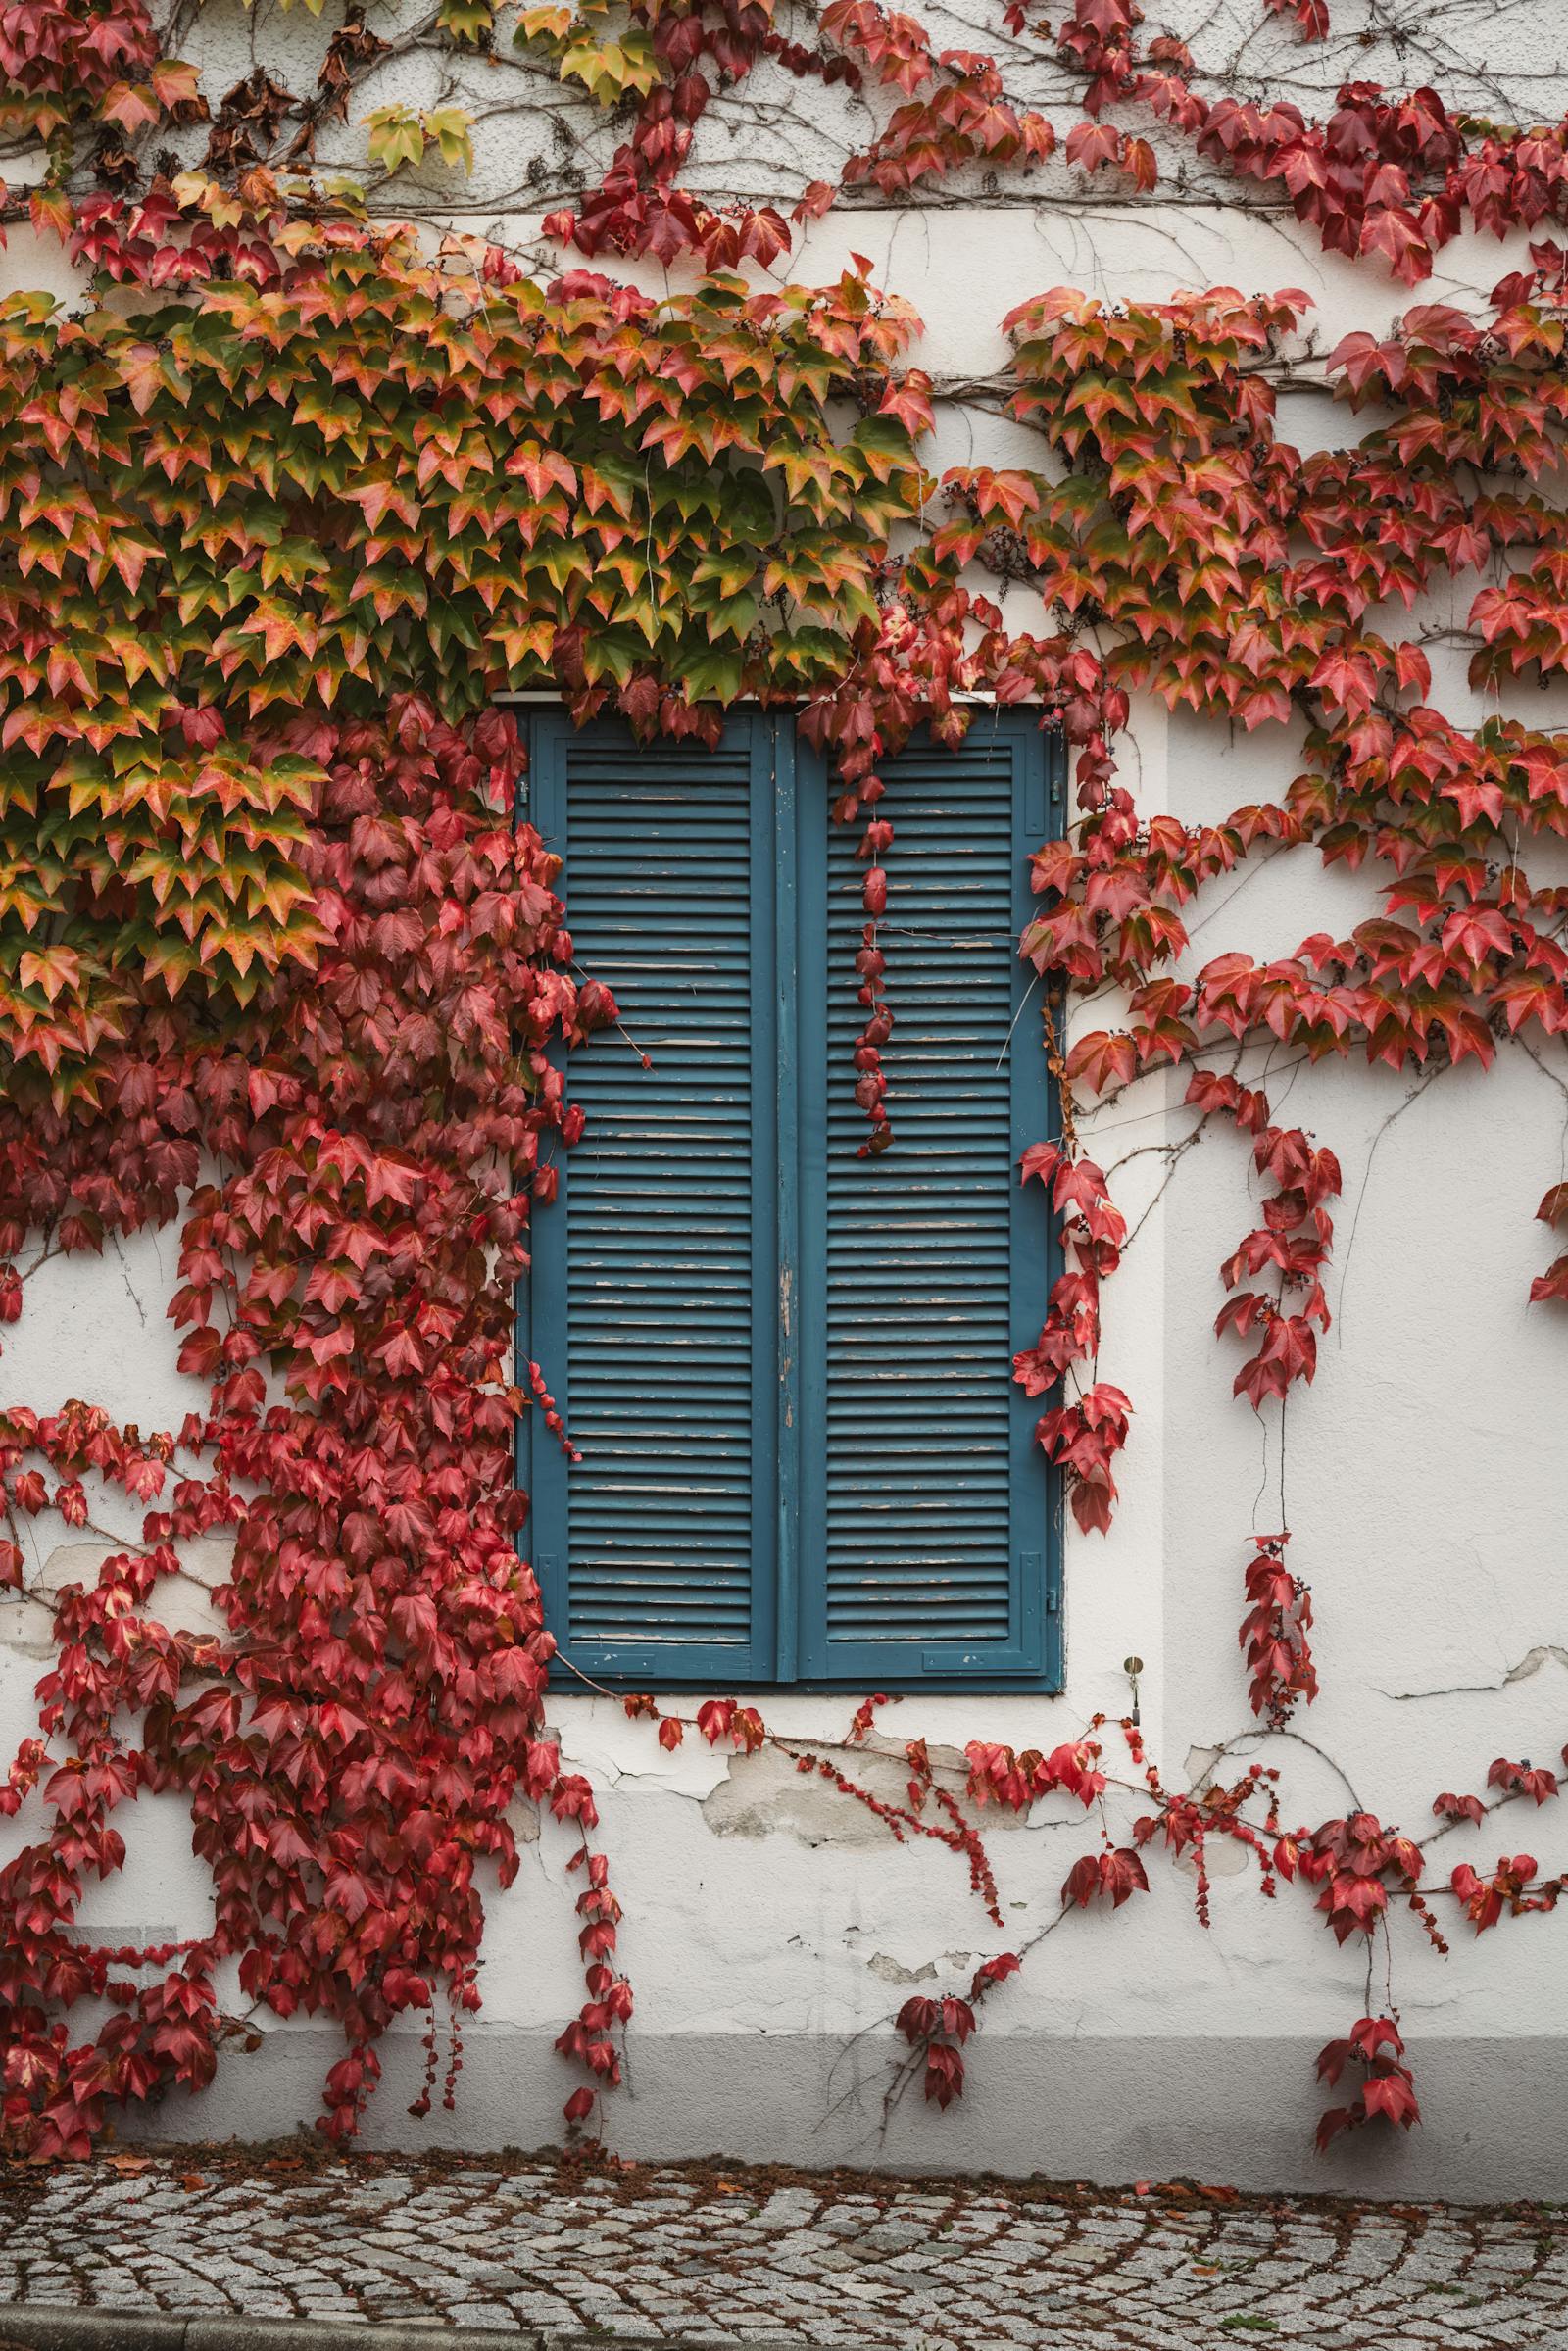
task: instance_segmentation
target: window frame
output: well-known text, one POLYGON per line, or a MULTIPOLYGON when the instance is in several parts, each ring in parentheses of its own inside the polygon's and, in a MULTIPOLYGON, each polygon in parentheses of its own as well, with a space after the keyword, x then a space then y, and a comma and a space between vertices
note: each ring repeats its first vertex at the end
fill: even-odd
MULTIPOLYGON (((752 703, 725 713, 725 729, 745 728, 750 756, 752 869, 773 878, 759 909, 752 969, 772 979, 752 992, 753 1086, 762 1085, 763 1135, 752 1161, 761 1180, 770 1144, 775 1182, 757 1181, 753 1196, 754 1397, 760 1400, 767 1363, 776 1366, 776 1412, 754 1411, 765 1441, 753 1471, 773 1525, 771 1554, 752 1551, 752 1641, 699 1670, 672 1670, 664 1643, 578 1672, 612 1690, 837 1692, 873 1687, 902 1691, 1058 1692, 1063 1686, 1061 1478, 1034 1446, 1027 1455, 1040 1495, 1040 1550, 1020 1547, 1019 1395, 1014 1400, 1011 1555, 1014 1621, 1028 1644, 1010 1649, 946 1647, 907 1675, 857 1664, 829 1673, 811 1663, 825 1648, 825 1610, 808 1554, 821 1513, 822 1464, 808 1453, 807 1432, 824 1378, 826 1312, 808 1325, 800 1305, 826 1290, 825 1220, 814 1230, 806 1212, 829 1083, 825 1008, 809 991, 811 969, 826 966, 826 881, 830 787, 825 760, 798 736, 796 710, 764 710, 752 703)), ((972 724, 1010 745, 1015 760, 1013 908, 1020 932, 1033 907, 1025 852, 1060 832, 1065 813, 1065 763, 1060 738, 1045 734, 1037 707, 981 705, 972 724)), ((537 1409, 519 1422, 516 1471, 531 1502, 517 1544, 533 1565, 564 1662, 570 1665, 567 1559, 550 1528, 564 1528, 569 1468, 537 1409)), ((1015 1183, 1008 1213, 1012 1341, 1016 1348, 1031 1345, 1061 1263, 1054 1224, 1032 1193, 1015 1183)), ((530 762, 516 816, 537 825, 547 848, 565 854, 566 748, 580 733, 560 704, 523 712, 530 762)), ((538 1248, 551 1314, 545 1377, 560 1389, 567 1429, 565 1247, 544 1255, 548 1222, 567 1200, 570 1153, 557 1152, 562 1187, 556 1202, 535 1210, 530 1249, 538 1248)), ((1032 1142, 1056 1135, 1057 1105, 1042 1064, 1010 1056, 1013 1134, 1032 1142)), ((536 1354, 534 1283, 525 1274, 515 1298, 519 1370, 536 1354)), ((1013 1020, 1032 997, 1024 965, 1013 1020)), ((561 880, 569 929, 571 881, 568 861, 561 880)))

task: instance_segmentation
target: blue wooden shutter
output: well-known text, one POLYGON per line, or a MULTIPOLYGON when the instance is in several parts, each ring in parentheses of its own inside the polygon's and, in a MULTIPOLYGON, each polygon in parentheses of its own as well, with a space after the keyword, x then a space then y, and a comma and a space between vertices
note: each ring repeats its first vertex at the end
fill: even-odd
POLYGON ((802 785, 802 1278, 804 1338, 800 1567, 802 1678, 870 1686, 924 1680, 1055 1682, 1060 1669, 1053 1482, 1032 1436, 1039 1410, 1010 1380, 1012 1352, 1036 1337, 1051 1277, 1049 1220, 1040 1188, 1019 1189, 1018 1153, 1054 1129, 1036 981, 1017 954, 1017 936, 1032 910, 1027 857, 1051 832, 1059 752, 1041 735, 1034 712, 985 712, 958 753, 912 748, 888 766, 885 810, 896 823, 885 946, 895 1027, 885 1055, 895 1146, 878 1159, 857 1156, 868 1128, 854 1099, 853 1046, 865 1014, 857 1002, 853 961, 862 927, 857 828, 826 828, 823 802, 802 785))
POLYGON ((531 1425, 532 1553, 559 1644, 585 1672, 648 1681, 767 1681, 775 1672, 777 1490, 776 1089, 773 734, 758 716, 732 718, 718 748, 636 744, 618 724, 573 731, 561 714, 534 721, 531 814, 549 846, 565 858, 564 891, 577 966, 613 989, 626 1035, 605 1030, 571 1057, 569 1091, 588 1117, 583 1141, 561 1158, 560 1199, 536 1213, 530 1340, 583 1458, 569 1469, 536 1413, 531 1425))

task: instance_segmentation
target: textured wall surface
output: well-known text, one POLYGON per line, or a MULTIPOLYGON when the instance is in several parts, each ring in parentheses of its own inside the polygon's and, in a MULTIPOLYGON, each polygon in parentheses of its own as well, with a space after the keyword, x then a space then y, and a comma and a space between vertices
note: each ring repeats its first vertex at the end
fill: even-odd
MULTIPOLYGON (((989 2005, 960 2107, 883 2115, 896 2010, 910 1987, 960 1988, 977 1958, 1026 1939, 1057 1915, 1059 1884, 1093 1829, 1059 1800, 990 1828, 1007 1931, 989 1928, 952 1855, 898 1847, 859 1807, 759 1757, 664 1752, 612 1704, 560 1693, 549 1710, 569 1758, 599 1788, 638 2007, 612 2132, 628 2150, 1147 2176, 1477 2195, 1568 2192, 1562 1913, 1431 1953, 1414 1920, 1396 1920, 1396 1991, 1427 2122, 1312 2157, 1316 2049, 1385 1996, 1358 1948, 1339 1949, 1298 1887, 1266 1904, 1252 1883, 1217 1878, 1210 1933, 1194 1918, 1191 1872, 1152 1858, 1152 1897, 1110 1918, 1075 1916, 989 2005)), ((1546 1254, 1535 1204, 1568 1170, 1568 1069, 1506 1050, 1493 1072, 1411 1080, 1252 1052, 1242 1068, 1341 1158, 1346 1180, 1317 1381, 1290 1401, 1286 1481, 1295 1566, 1312 1582, 1322 1694, 1294 1739, 1274 1742, 1288 1822, 1365 1806, 1420 1835, 1437 1789, 1479 1788, 1495 1754, 1554 1762, 1568 1728, 1568 1326, 1525 1298, 1546 1254)), ((1086 1138, 1139 1234, 1107 1297, 1102 1371, 1137 1406, 1112 1534, 1067 1540, 1067 1689, 1058 1698, 907 1697, 882 1719, 893 1744, 920 1734, 954 1757, 974 1737, 1049 1748, 1128 1697, 1121 1660, 1142 1655, 1145 1730, 1170 1784, 1201 1783, 1213 1753, 1250 1725, 1235 1636, 1248 1536, 1278 1524, 1280 1431, 1230 1398, 1237 1351, 1212 1336, 1220 1261, 1252 1220, 1250 1161, 1235 1135, 1209 1134, 1173 1166, 1152 1147, 1189 1132, 1179 1088, 1154 1080, 1091 1123, 1086 1138)), ((1321 349, 1408 306, 1378 268, 1338 262, 1277 208, 1245 206, 1189 163, 1185 184, 1119 202, 1050 175, 834 214, 806 232, 789 270, 815 283, 859 250, 927 321, 918 359, 946 385, 934 461, 1034 462, 1038 445, 970 385, 1004 366, 1003 316, 1018 299, 1063 281, 1137 300, 1211 283, 1309 291, 1321 349)), ((1241 90, 1295 95, 1310 113, 1346 74, 1421 82, 1525 121, 1568 105, 1568 17, 1550 7, 1397 5, 1367 11, 1338 0, 1332 40, 1305 52, 1251 0, 1183 1, 1170 19, 1241 90)), ((496 1896, 458 2114, 412 2125, 393 2077, 369 2115, 374 2136, 528 2144, 555 2133, 564 2082, 549 2044, 578 1998, 568 1846, 546 1821, 512 1890, 496 1896)), ((171 1235, 41 1270, 0 1363, 0 1396, 46 1407, 79 1396, 146 1428, 174 1424, 202 1394, 173 1371, 171 1235)), ((554 80, 497 65, 478 73, 475 181, 428 183, 431 205, 530 254, 541 209, 607 150, 603 122, 563 101, 554 80)), ((852 102, 765 72, 702 127, 693 181, 716 194, 792 194, 866 135, 852 102)), ((1157 707, 1139 709, 1123 770, 1146 808, 1209 819, 1287 785, 1298 747, 1279 726, 1246 739, 1157 707)), ((1281 952, 1379 910, 1374 879, 1323 871, 1311 851, 1261 857, 1198 904, 1191 967, 1227 948, 1281 952)), ((91 1894, 82 1926, 114 1943, 197 1932, 210 1902, 177 1801, 148 1798, 122 1812, 128 1867, 91 1894)), ((200 2108, 165 2110, 171 2131, 262 2134, 310 2117, 336 2029, 268 2022, 257 2053, 230 2056, 200 2108)), ((232 7, 206 13, 189 52, 218 73, 262 60, 297 86, 313 76, 326 20, 232 7)), ((0 1733, 24 1734, 49 1627, 38 1598, 0 1604, 0 1733)), ((1568 1866, 1568 1814, 1561 1806, 1446 1839, 1442 1868, 1527 1841, 1550 1871, 1568 1866)), ((1474 307, 1524 249, 1464 235, 1419 296, 1474 307)), ((1281 436, 1314 448, 1358 432, 1347 411, 1305 394, 1282 405, 1281 436)), ((436 104, 449 69, 416 44, 373 94, 436 104)), ((805 1695, 764 1701, 770 1724, 815 1737, 843 1729, 845 1704, 805 1695)), ((39 1593, 96 1564, 78 1537, 40 1521, 39 1593)), ((4 284, 68 283, 61 261, 17 237, 4 284)), ((188 1621, 199 1622, 222 1557, 209 1544, 189 1556, 188 1621)), ((952 11, 955 45, 1006 47, 990 10, 952 11)), ((1481 714, 1458 659, 1432 697, 1455 718, 1481 714)), ((1568 720, 1560 695, 1519 700, 1534 724, 1568 720)), ((0 1859, 35 1831, 27 1809, 0 1829, 0 1859)), ((1053 83, 1008 73, 1011 85, 1051 110, 1053 83)), ((393 2061, 416 2087, 417 2036, 393 2061)))
MULTIPOLYGON (((1568 24, 1560 10, 1523 0, 1338 0, 1328 39, 1303 47, 1290 19, 1269 14, 1261 0, 1167 0, 1146 11, 1148 35, 1169 30, 1189 42, 1200 90, 1262 102, 1289 98, 1309 118, 1331 111, 1336 89, 1348 79, 1377 81, 1394 90, 1436 84, 1454 110, 1522 124, 1560 117, 1568 66, 1568 24)), ((457 103, 475 116, 473 176, 433 167, 420 184, 421 204, 451 204, 512 242, 527 210, 566 200, 602 170, 625 131, 625 118, 600 113, 577 84, 560 82, 535 51, 513 45, 514 9, 500 10, 493 53, 465 61, 431 35, 433 12, 416 0, 392 0, 368 12, 369 26, 392 46, 342 127, 323 126, 316 145, 320 165, 361 172, 365 141, 355 125, 359 110, 400 101, 423 110, 457 103)), ((838 177, 847 157, 865 146, 888 111, 886 101, 797 76, 767 58, 705 116, 682 183, 714 197, 793 202, 808 180, 838 177)), ((259 68, 295 96, 309 94, 338 19, 330 6, 314 17, 271 0, 216 0, 181 38, 180 52, 201 68, 204 88, 218 95, 259 68)), ((928 29, 931 48, 994 56, 1011 99, 1069 123, 1083 86, 1058 66, 1033 31, 1016 38, 1004 27, 1003 0, 938 0, 912 12, 928 29)), ((1004 171, 994 185, 1012 207, 1084 196, 1085 178, 1060 159, 1026 181, 1004 171)), ((1184 204, 1228 191, 1230 183, 1178 139, 1163 144, 1184 204)), ((772 12, 785 40, 811 41, 816 11, 789 0, 772 12)), ((979 175, 924 198, 927 209, 968 208, 989 191, 979 175)), ((1142 209, 1141 198, 1103 189, 1084 209, 1142 209)), ((874 190, 849 199, 857 208, 880 209, 874 190)), ((403 180, 389 211, 409 204, 403 180)), ((1054 15, 1045 8, 1031 13, 1031 25, 1054 15)))

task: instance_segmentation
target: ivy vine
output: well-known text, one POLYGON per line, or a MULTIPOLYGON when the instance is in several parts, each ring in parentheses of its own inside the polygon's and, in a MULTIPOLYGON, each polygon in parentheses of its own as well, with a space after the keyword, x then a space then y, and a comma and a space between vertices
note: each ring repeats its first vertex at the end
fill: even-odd
MULTIPOLYGON (((30 1520, 96 1530, 106 1487, 143 1507, 142 1537, 55 1602, 57 1653, 0 1804, 42 1803, 47 1829, 0 1872, 1 2113, 6 2143, 39 2158, 85 2154, 114 2112, 206 2081, 252 2020, 220 2013, 216 1971, 235 1959, 252 2012, 328 2014, 343 2027, 321 2127, 353 2134, 399 2015, 426 2021, 425 2089, 455 2098, 463 2016, 476 2005, 485 1878, 515 1872, 514 1800, 547 1806, 572 1837, 585 1999, 558 2045, 584 2073, 565 2117, 592 2122, 633 2005, 592 1791, 543 1733, 551 1659, 513 1465, 516 1420, 536 1408, 564 1445, 545 1365, 513 1364, 512 1292, 581 1122, 558 1056, 616 1018, 610 988, 576 973, 556 860, 512 811, 524 747, 496 694, 548 685, 577 713, 704 742, 738 696, 801 704, 866 860, 855 1085, 873 1151, 888 1147, 898 1053, 881 927, 897 886, 896 814, 879 769, 918 724, 960 740, 968 695, 1036 704, 1073 748, 1077 816, 1034 860, 1042 907, 1021 942, 1048 985, 1040 1041, 1062 1090, 1061 1137, 1027 1152, 1020 1178, 1049 1186, 1066 1264, 1016 1365, 1085 1532, 1108 1525, 1137 1402, 1099 1375, 1104 1298, 1128 1233, 1079 1131, 1088 1104, 1177 1066, 1195 1121, 1229 1120, 1270 1189, 1220 1273, 1239 1397, 1271 1410, 1314 1373, 1340 1167, 1240 1074, 1253 1039, 1406 1070, 1547 1050, 1568 1024, 1568 892, 1529 871, 1536 845, 1568 829, 1568 739, 1499 715, 1467 729, 1435 709, 1424 632, 1391 640, 1377 612, 1472 569, 1471 680, 1548 679, 1568 667, 1561 512, 1548 493, 1568 423, 1568 259, 1544 239, 1479 320, 1432 304, 1333 353, 1328 379, 1379 418, 1357 443, 1303 460, 1275 436, 1275 387, 1299 367, 1303 298, 1215 291, 1123 312, 1060 288, 1015 311, 1011 414, 1042 436, 1041 468, 925 470, 932 387, 906 361, 918 321, 858 269, 830 287, 759 291, 726 269, 785 250, 782 219, 699 206, 677 179, 714 80, 778 50, 767 10, 631 6, 622 26, 530 10, 521 29, 598 96, 634 97, 635 127, 604 187, 555 229, 583 252, 695 254, 713 275, 658 301, 583 269, 542 283, 481 241, 370 229, 332 192, 285 193, 269 161, 287 112, 253 90, 204 174, 144 173, 137 141, 208 106, 134 0, 21 0, 0 19, 4 120, 50 142, 53 171, 23 205, 122 297, 67 318, 32 296, 0 305, 0 1320, 15 1321, 40 1262, 152 1225, 178 1225, 180 1363, 209 1393, 180 1430, 146 1436, 86 1405, 0 1414, 1 1584, 27 1592, 30 1520), (1138 809, 1115 765, 1135 690, 1250 727, 1300 719, 1305 766, 1280 799, 1197 828, 1138 809), (1192 901, 1265 844, 1369 870, 1385 911, 1267 963, 1231 952, 1182 977, 1192 901), (73 1932, 87 1878, 124 1863, 115 1812, 144 1789, 181 1792, 216 1892, 210 1933, 157 1952, 94 1948, 73 1932), (188 1537, 233 1535, 221 1638, 169 1631, 156 1604, 188 1537), (1119 1024, 1067 1038, 1062 1000, 1112 987, 1119 1024), (1041 634, 1005 624, 995 582, 1038 597, 1041 634), (87 128, 104 189, 80 196, 75 133, 87 128), (110 2021, 74 2038, 72 2012, 95 1998, 110 2021)), ((1035 1943, 985 1959, 963 1990, 905 2004, 906 2079, 947 2106, 982 2009, 1048 1935, 1144 1893, 1150 1846, 1192 1856, 1205 1925, 1211 1840, 1243 1846, 1266 1899, 1300 1881, 1339 1942, 1372 1948, 1403 1908, 1429 1938, 1556 1907, 1565 1886, 1523 1852, 1435 1877, 1429 1847, 1508 1805, 1555 1798, 1553 1771, 1499 1756, 1481 1794, 1443 1791, 1420 1837, 1367 1812, 1289 1826, 1276 1768, 1256 1759, 1195 1793, 1166 1787, 1131 1713, 1044 1753, 970 1742, 968 1805, 1077 1804, 1096 1827, 1035 1943)), ((1210 103, 1125 0, 1078 0, 1054 39, 1086 78, 1070 160, 1152 185, 1154 156, 1102 109, 1148 106, 1246 176, 1279 177, 1325 240, 1418 277, 1465 212, 1488 226, 1559 217, 1564 135, 1454 122, 1438 99, 1350 89, 1325 127, 1210 103)), ((1008 105, 991 60, 932 56, 918 25, 858 0, 830 8, 794 70, 871 76, 906 99, 852 173, 893 191, 969 161, 1043 161, 1055 134, 1008 105)), ((913 1739, 903 1804, 856 1777, 883 1698, 868 1696, 840 1742, 789 1739, 735 1696, 681 1714, 636 1693, 662 1743, 782 1749, 906 1838, 949 1848, 999 1931, 998 1886, 979 1827, 913 1739)), ((1316 1695, 1309 1595, 1282 1528, 1244 1564, 1241 1646, 1254 1721, 1278 1733, 1316 1695)), ((1323 2078, 1352 2087, 1319 2131, 1417 2119, 1413 2073, 1392 2005, 1323 2051, 1323 2078)), ((374 52, 353 12, 332 41, 334 104, 374 52)), ((489 37, 488 8, 442 8, 450 39, 489 37)), ((1568 1299, 1564 1254, 1531 1296, 1568 1299)))

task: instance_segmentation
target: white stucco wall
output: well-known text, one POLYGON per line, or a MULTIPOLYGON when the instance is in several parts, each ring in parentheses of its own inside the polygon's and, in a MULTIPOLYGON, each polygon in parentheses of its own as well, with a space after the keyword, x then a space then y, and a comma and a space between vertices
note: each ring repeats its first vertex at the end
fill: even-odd
MULTIPOLYGON (((1568 2193, 1563 1919, 1519 1921, 1436 1958, 1413 1920, 1394 1923, 1395 1985, 1427 2123, 1407 2138, 1367 2131, 1321 2163, 1310 2153, 1316 2049, 1386 1996, 1358 1945, 1340 1950, 1299 1887, 1264 1903, 1253 1879, 1218 1878, 1209 1934, 1194 1919, 1191 1874, 1151 1854, 1152 1892, 1114 1917, 1074 1916, 988 2004, 961 2106, 881 2114, 898 2044, 890 2021, 910 1986, 961 1990, 978 1956, 1021 1945, 1054 1918, 1066 1868, 1095 1838, 1079 1808, 1054 1798, 1026 1823, 988 1817, 1007 1929, 989 1928, 953 1856, 897 1847, 858 1806, 799 1779, 777 1758, 664 1752, 615 1706, 561 1693, 549 1705, 567 1757, 597 1785, 638 2007, 611 2134, 625 2150, 946 2166, 1486 2195, 1568 2193)), ((1288 1823, 1363 1805, 1420 1835, 1439 1788, 1478 1788, 1497 1753, 1554 1763, 1568 1728, 1568 1323, 1524 1301, 1550 1243, 1533 1210, 1564 1170, 1568 1067, 1506 1050, 1489 1077, 1470 1067, 1427 1085, 1337 1065, 1268 1076, 1273 1104, 1337 1151, 1346 1176, 1318 1378, 1289 1407, 1291 1563, 1313 1584, 1322 1694, 1292 1741, 1271 1741, 1288 1823)), ((1240 1352, 1212 1336, 1220 1260, 1253 1220, 1247 1148, 1222 1132, 1185 1155, 1106 1294, 1102 1371, 1137 1406, 1109 1538, 1067 1537, 1067 1688, 1059 1697, 909 1696, 883 1718, 889 1735, 954 1750, 975 1737, 1048 1748, 1127 1702, 1122 1659, 1141 1654, 1148 1743, 1172 1785, 1201 1781, 1208 1752, 1250 1723, 1236 1637, 1248 1535, 1278 1524, 1279 1414, 1261 1423, 1229 1395, 1240 1352)), ((1377 270, 1329 258, 1292 220, 1213 200, 1086 201, 1061 179, 1037 200, 832 214, 805 234, 790 272, 816 283, 859 253, 927 321, 917 362, 948 380, 992 374, 1006 358, 999 320, 1017 300, 1063 281, 1128 301, 1211 283, 1310 291, 1321 349, 1352 327, 1381 328, 1408 299, 1377 270)), ((512 1890, 495 1896, 458 2114, 410 2123, 418 2035, 395 2034, 372 2136, 530 2145, 554 2135, 570 2078, 550 2043, 580 1998, 567 1841, 546 1821, 512 1890)), ((0 1396, 46 1407, 77 1395, 146 1428, 175 1424, 202 1393, 173 1372, 171 1234, 42 1270, 0 1360, 0 1396)), ((1296 767, 1281 728, 1250 738, 1140 707, 1122 768, 1145 806, 1196 820, 1279 793, 1296 767)), ((1256 863, 1199 903, 1193 965, 1229 947, 1279 951, 1378 910, 1375 875, 1326 874, 1301 851, 1256 863)), ((200 1931, 210 1896, 176 1799, 121 1808, 128 1867, 91 1894, 82 1925, 116 1943, 200 1931)), ((261 2050, 229 2055, 200 2108, 167 2108, 164 2130, 259 2135, 309 2118, 339 2040, 331 2027, 262 2020, 261 2050)), ((1134 1222, 1166 1169, 1145 1147, 1187 1132, 1178 1082, 1159 1076, 1091 1124, 1088 1139, 1134 1222)), ((8 1747, 29 1729, 48 1623, 35 1601, 0 1605, 0 1731, 8 1747)), ((1568 104, 1549 11, 1483 11, 1535 114, 1568 104)), ((1554 1806, 1446 1839, 1442 1867, 1527 1845, 1549 1871, 1568 1866, 1568 1810, 1554 1806)), ((1038 443, 976 406, 944 404, 934 462, 1034 461, 1038 443)), ((1418 297, 1475 306, 1521 251, 1463 237, 1418 297)), ((1348 412, 1302 398, 1282 412, 1281 434, 1308 448, 1356 433, 1348 412)), ((774 1727, 819 1738, 843 1729, 844 1702, 805 1696, 764 1702, 774 1727)), ((67 285, 59 258, 16 237, 0 283, 67 285)), ((83 1572, 80 1539, 41 1524, 43 1584, 83 1572)), ((263 37, 305 54, 322 34, 301 17, 259 21, 263 37)), ((814 175, 798 116, 772 173, 814 175)), ((1475 708, 1455 664, 1433 696, 1455 718, 1475 708)), ((37 1828, 32 1810, 0 1827, 0 1860, 37 1828)), ((507 242, 527 249, 537 217, 507 209, 507 242)), ((1562 703, 1534 694, 1518 707, 1539 724, 1562 703)), ((1246 1067, 1259 1077, 1293 1057, 1255 1052, 1246 1067)), ((221 1560, 204 1545, 193 1574, 216 1582, 221 1560)), ((481 149, 498 194, 515 182, 481 149)))

